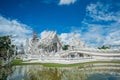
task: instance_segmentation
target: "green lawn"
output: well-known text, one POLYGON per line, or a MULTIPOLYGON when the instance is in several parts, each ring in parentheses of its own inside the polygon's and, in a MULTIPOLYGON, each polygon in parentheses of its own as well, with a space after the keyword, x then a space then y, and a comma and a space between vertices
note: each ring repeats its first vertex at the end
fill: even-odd
POLYGON ((114 63, 117 64, 115 63, 120 64, 120 61, 97 61, 91 62, 81 63, 69 64, 65 64, 51 63, 22 63, 23 61, 18 59, 16 60, 14 60, 12 64, 13 65, 42 65, 48 67, 69 67, 78 66, 83 67, 84 65, 88 65, 98 63, 114 63))
POLYGON ((23 61, 19 59, 17 59, 13 61, 12 64, 13 65, 21 65, 23 61))

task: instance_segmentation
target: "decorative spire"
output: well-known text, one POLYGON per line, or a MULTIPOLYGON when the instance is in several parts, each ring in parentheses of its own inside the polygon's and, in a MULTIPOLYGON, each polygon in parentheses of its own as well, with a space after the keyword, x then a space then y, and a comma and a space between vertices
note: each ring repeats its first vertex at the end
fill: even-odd
POLYGON ((33 32, 33 36, 32 41, 34 41, 32 42, 37 41, 37 35, 35 31, 33 32))

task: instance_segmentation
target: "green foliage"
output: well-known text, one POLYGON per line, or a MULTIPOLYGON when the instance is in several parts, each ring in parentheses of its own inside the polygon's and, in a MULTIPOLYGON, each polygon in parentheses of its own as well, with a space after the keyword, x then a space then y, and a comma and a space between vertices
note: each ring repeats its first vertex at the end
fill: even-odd
POLYGON ((0 66, 2 62, 0 59, 0 66))
POLYGON ((14 52, 13 49, 15 46, 16 45, 12 45, 11 42, 10 36, 0 36, 0 57, 5 60, 11 56, 12 56, 14 52))
POLYGON ((11 38, 10 40, 9 36, 2 36, 4 37, 0 37, 0 48, 4 48, 9 49, 10 47, 9 43, 10 45, 11 43, 11 38))
POLYGON ((65 45, 61 48, 64 50, 68 50, 69 45, 65 45))
POLYGON ((78 66, 82 68, 83 67, 86 65, 88 66, 92 64, 101 63, 109 63, 120 64, 120 61, 96 61, 90 62, 80 63, 66 64, 52 63, 30 63, 29 62, 27 63, 28 62, 24 63, 21 62, 25 62, 19 59, 18 59, 13 61, 13 65, 42 65, 46 67, 69 67, 78 66))
POLYGON ((23 64, 22 63, 23 61, 19 59, 15 59, 17 60, 14 60, 12 64, 15 65, 23 64))
POLYGON ((97 49, 110 49, 110 47, 104 45, 101 47, 97 49))

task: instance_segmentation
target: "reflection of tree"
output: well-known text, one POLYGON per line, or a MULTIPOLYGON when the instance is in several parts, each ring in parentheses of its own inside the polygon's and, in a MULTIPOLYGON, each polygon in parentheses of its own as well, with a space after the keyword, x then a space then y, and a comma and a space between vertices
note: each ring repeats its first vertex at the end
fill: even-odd
POLYGON ((35 72, 35 69, 33 69, 29 71, 30 79, 33 80, 61 80, 62 74, 62 73, 59 69, 55 68, 45 68, 47 69, 43 68, 42 70, 36 70, 35 72))
POLYGON ((85 71, 75 70, 68 70, 64 72, 63 79, 68 80, 86 80, 86 78, 87 78, 85 73, 83 72, 85 71))
POLYGON ((13 74, 13 70, 11 66, 5 66, 7 67, 0 68, 0 80, 7 80, 7 76, 11 74, 12 72, 13 74))
MULTIPOLYGON (((21 79, 28 80, 86 80, 89 75, 95 73, 104 73, 102 74, 109 72, 107 73, 114 72, 120 72, 117 68, 115 69, 111 69, 107 68, 109 69, 104 68, 106 69, 102 68, 102 70, 99 65, 98 69, 95 65, 95 67, 92 65, 86 65, 82 68, 80 67, 64 68, 53 68, 45 67, 38 65, 27 65, 25 66, 14 66, 11 68, 10 66, 6 67, 0 69, 0 80, 7 80, 5 79, 12 80, 23 80, 21 79)), ((114 65, 116 66, 112 66, 115 67, 120 67, 118 66, 114 65)), ((107 65, 106 67, 108 67, 107 65)))
POLYGON ((71 68, 71 70, 56 68, 43 68, 45 67, 39 68, 41 67, 37 68, 39 67, 33 67, 35 68, 31 67, 33 68, 28 70, 30 71, 26 72, 28 74, 29 72, 30 80, 85 80, 87 78, 85 73, 84 72, 83 70, 82 72, 74 69, 73 71, 71 68))

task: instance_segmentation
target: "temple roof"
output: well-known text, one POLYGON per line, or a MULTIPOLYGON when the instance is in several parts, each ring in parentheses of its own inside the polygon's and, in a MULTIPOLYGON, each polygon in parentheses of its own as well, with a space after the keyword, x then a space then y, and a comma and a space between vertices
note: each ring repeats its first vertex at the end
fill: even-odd
POLYGON ((49 45, 50 44, 56 42, 60 42, 57 40, 59 40, 55 31, 45 31, 41 33, 41 39, 39 40, 39 44, 49 45))

